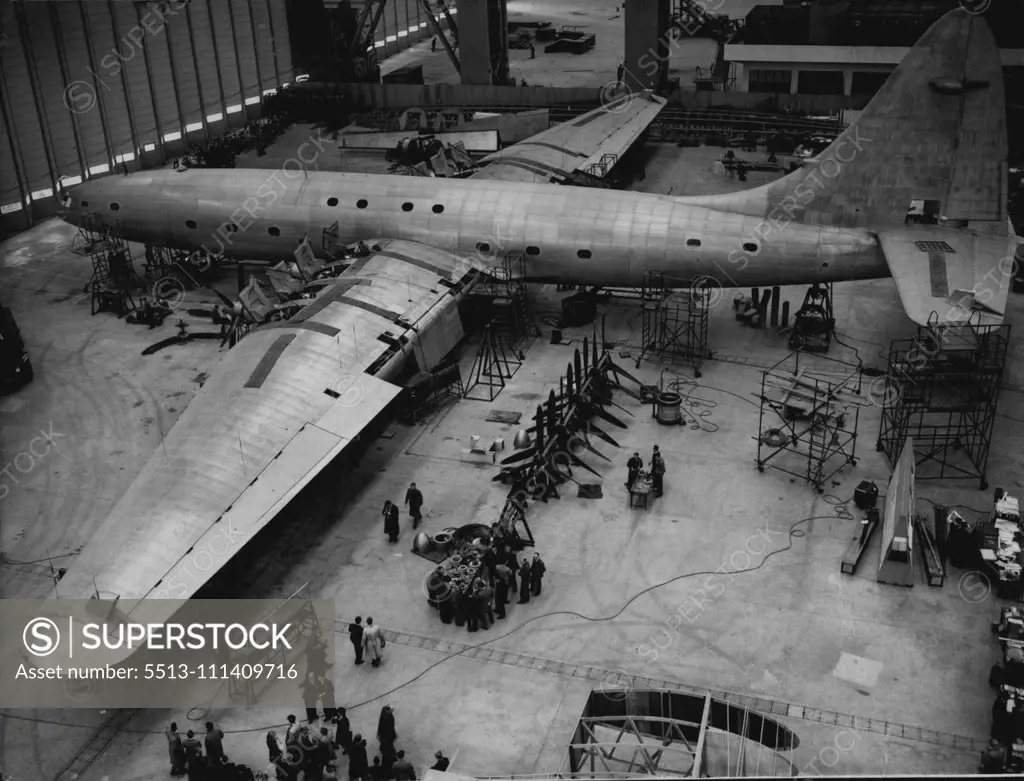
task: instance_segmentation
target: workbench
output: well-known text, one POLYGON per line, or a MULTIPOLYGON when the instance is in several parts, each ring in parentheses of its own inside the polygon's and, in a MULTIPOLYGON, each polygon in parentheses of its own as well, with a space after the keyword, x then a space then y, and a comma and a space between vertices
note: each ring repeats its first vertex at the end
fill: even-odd
POLYGON ((641 472, 631 488, 629 498, 629 503, 630 509, 642 505, 645 509, 649 509, 649 504, 653 489, 653 482, 651 476, 646 472, 641 472))

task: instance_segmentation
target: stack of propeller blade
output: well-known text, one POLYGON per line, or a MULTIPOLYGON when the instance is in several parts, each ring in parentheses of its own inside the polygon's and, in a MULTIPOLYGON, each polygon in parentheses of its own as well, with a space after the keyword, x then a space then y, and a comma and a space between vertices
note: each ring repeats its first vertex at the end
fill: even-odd
MULTIPOLYGON (((596 423, 595 419, 622 429, 628 425, 606 408, 612 407, 631 417, 632 413, 613 400, 613 390, 619 390, 639 401, 638 392, 624 386, 621 381, 628 380, 639 388, 640 382, 630 374, 614 364, 606 350, 599 353, 597 341, 584 338, 582 349, 576 348, 572 361, 559 381, 559 389, 550 391, 546 404, 538 405, 533 420, 533 426, 520 432, 515 443, 526 447, 503 460, 506 471, 515 471, 517 481, 534 482, 545 486, 569 481, 579 484, 572 476, 572 465, 581 468, 600 478, 601 474, 582 460, 581 454, 589 452, 606 461, 611 460, 592 445, 591 436, 615 447, 621 447, 618 442, 596 423)), ((501 473, 494 480, 504 479, 501 473)))

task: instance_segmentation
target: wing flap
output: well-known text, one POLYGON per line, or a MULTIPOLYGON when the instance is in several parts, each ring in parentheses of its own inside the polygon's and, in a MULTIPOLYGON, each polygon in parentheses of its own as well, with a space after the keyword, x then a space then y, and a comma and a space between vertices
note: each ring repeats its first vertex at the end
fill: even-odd
POLYGON ((623 96, 582 116, 551 128, 483 159, 480 170, 473 174, 474 178, 531 182, 566 181, 577 171, 586 172, 593 166, 603 169, 602 176, 607 172, 607 161, 616 162, 641 135, 666 105, 666 100, 649 92, 623 96))
POLYGON ((1016 237, 1004 235, 989 235, 938 227, 922 227, 880 231, 878 237, 907 315, 918 325, 952 324, 969 322, 981 325, 999 325, 1003 320, 1013 272, 1016 237))

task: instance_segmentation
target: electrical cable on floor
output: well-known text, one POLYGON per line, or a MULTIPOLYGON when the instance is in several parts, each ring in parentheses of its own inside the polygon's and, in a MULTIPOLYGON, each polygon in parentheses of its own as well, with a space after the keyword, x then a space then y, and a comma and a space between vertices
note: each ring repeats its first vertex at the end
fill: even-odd
POLYGON ((987 510, 981 510, 962 504, 954 504, 950 505, 944 504, 940 504, 930 499, 923 497, 918 497, 918 501, 923 501, 928 503, 935 507, 945 507, 949 509, 965 509, 980 515, 986 515, 990 512, 987 510))
MULTIPOLYGON (((763 567, 771 557, 792 549, 794 540, 806 536, 806 532, 796 527, 817 520, 834 520, 838 517, 836 508, 841 507, 848 513, 845 506, 850 500, 845 502, 832 495, 828 495, 829 504, 834 507, 834 514, 806 517, 789 525, 787 546, 765 553, 758 565, 744 569, 727 571, 723 573, 718 570, 689 572, 678 575, 645 588, 630 597, 617 612, 605 617, 592 617, 568 610, 554 611, 532 617, 505 633, 448 655, 428 666, 419 673, 406 681, 380 694, 345 708, 346 712, 354 710, 390 696, 414 683, 439 666, 452 659, 513 635, 536 621, 556 616, 576 617, 590 623, 602 623, 614 620, 623 614, 632 604, 643 596, 676 582, 695 577, 719 574, 736 575, 757 571, 763 567)), ((29 717, 0 714, 0 717, 26 722, 85 729, 97 729, 97 725, 83 725, 29 717)), ((287 724, 281 723, 246 729, 224 730, 225 734, 244 734, 284 728, 287 724)), ((162 730, 136 730, 124 729, 122 733, 135 734, 164 735, 162 730)))

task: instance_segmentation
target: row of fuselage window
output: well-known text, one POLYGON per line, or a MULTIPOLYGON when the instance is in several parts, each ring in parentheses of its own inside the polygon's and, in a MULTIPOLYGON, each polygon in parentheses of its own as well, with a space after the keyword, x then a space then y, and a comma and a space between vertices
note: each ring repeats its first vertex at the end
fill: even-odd
MULTIPOLYGON (((590 250, 581 249, 577 251, 577 256, 581 259, 589 259, 593 256, 590 250)), ((758 248, 755 243, 750 242, 742 244, 745 252, 756 252, 758 248)), ((701 240, 692 238, 686 240, 686 246, 696 248, 701 246, 701 240)), ((536 256, 540 254, 540 249, 535 246, 526 246, 527 255, 536 256)), ((490 252, 490 245, 484 241, 477 244, 477 249, 482 252, 490 252)), ((280 236, 280 229, 271 225, 267 230, 268 234, 275 237, 280 236)), ((401 209, 405 212, 411 212, 415 205, 411 202, 404 202, 401 209)), ((369 205, 367 199, 359 199, 356 205, 358 209, 365 209, 369 205)), ((444 206, 436 203, 432 208, 433 214, 440 214, 444 212, 444 206)), ((237 232, 238 228, 234 223, 225 223, 225 229, 229 232, 237 232)), ((328 207, 336 207, 338 203, 338 198, 332 197, 326 201, 328 207)), ((193 220, 188 220, 184 223, 188 229, 197 229, 197 223, 193 220)), ((110 205, 110 211, 119 211, 120 204, 113 201, 110 205)), ((88 201, 81 201, 82 208, 88 208, 88 201)))

